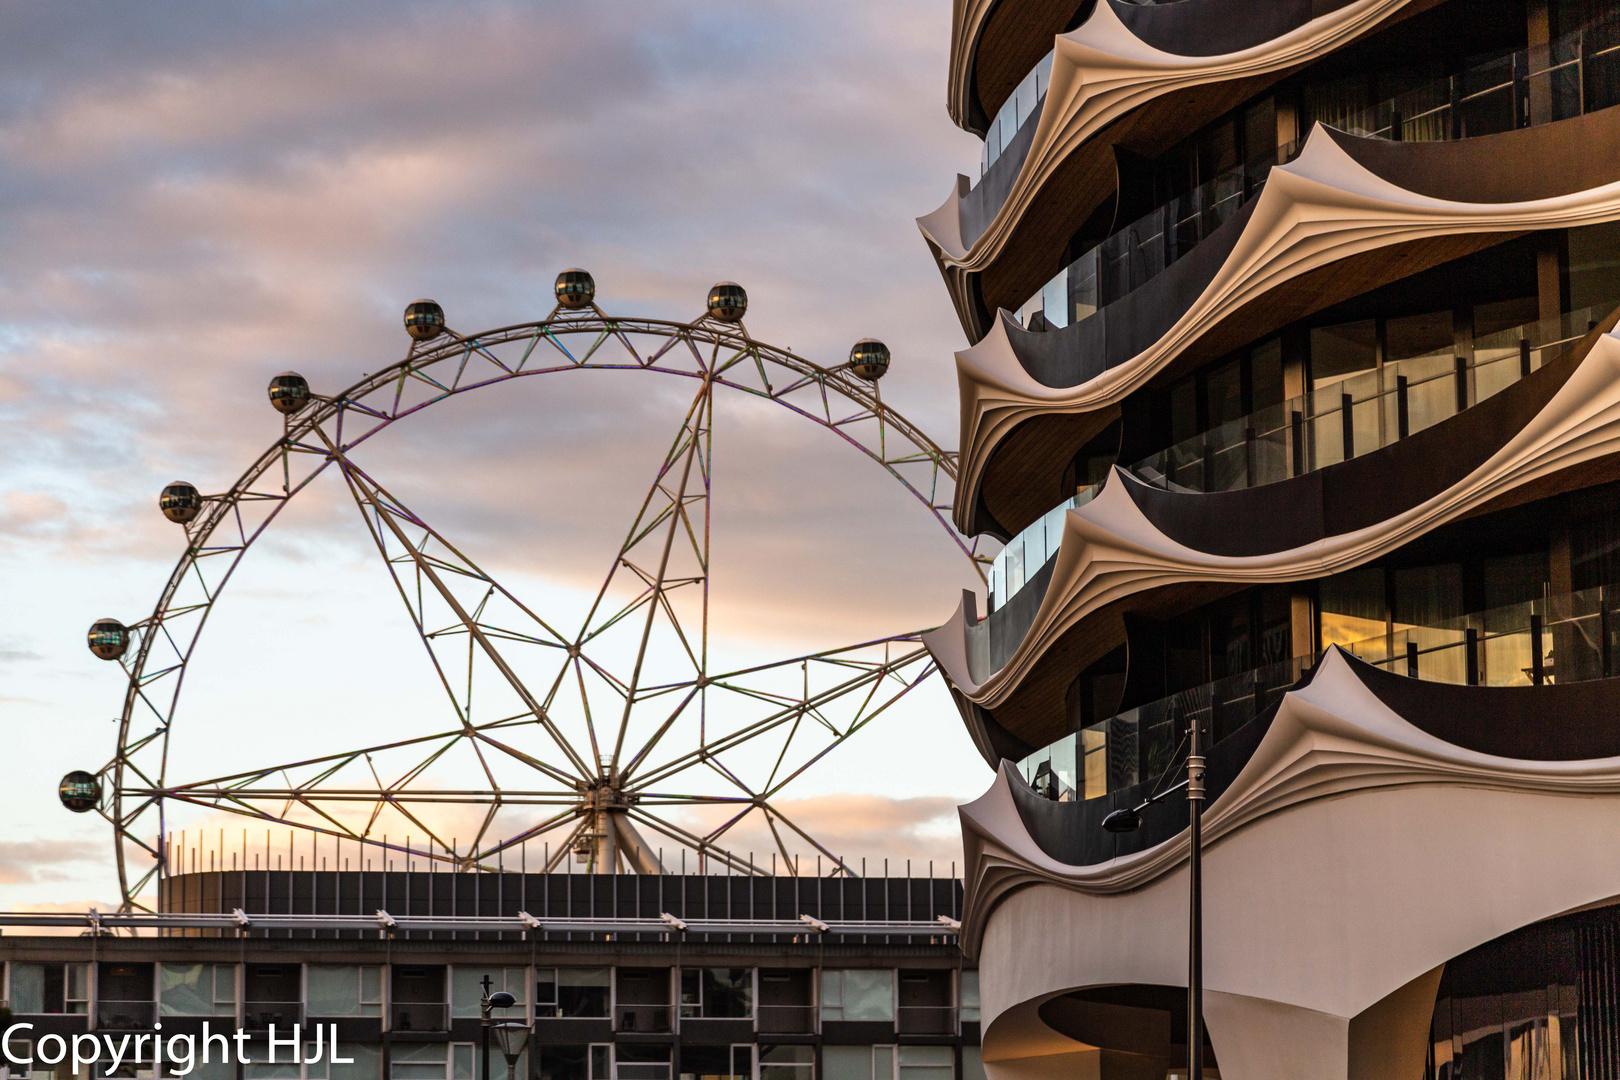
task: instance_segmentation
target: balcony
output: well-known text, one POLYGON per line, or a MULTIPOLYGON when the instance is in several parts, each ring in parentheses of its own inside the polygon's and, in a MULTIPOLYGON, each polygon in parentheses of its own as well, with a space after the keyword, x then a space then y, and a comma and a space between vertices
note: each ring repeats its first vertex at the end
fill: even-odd
POLYGON ((1172 491, 1195 492, 1229 491, 1269 484, 1369 454, 1434 425, 1494 396, 1560 357, 1598 325, 1614 306, 1606 303, 1548 320, 1528 323, 1475 339, 1466 350, 1451 349, 1392 361, 1380 369, 1346 379, 1192 437, 1127 468, 1144 482, 1172 491))
POLYGON ((245 1030, 259 1031, 266 1030, 273 1023, 278 1029, 286 1030, 295 1024, 304 1024, 304 1008, 302 1002, 277 1002, 248 1000, 243 1004, 243 1026, 245 1030))
POLYGON ((955 1035, 957 1028, 957 1011, 954 1006, 918 1005, 899 1005, 897 1015, 897 1024, 899 1035, 955 1035))
POLYGON ((666 1004, 618 1004, 614 1010, 615 1030, 622 1032, 663 1034, 672 1032, 674 1006, 666 1004))
MULTIPOLYGON (((1274 483, 1373 453, 1485 401, 1563 356, 1608 314, 1613 305, 1602 304, 1548 320, 1528 323, 1475 338, 1469 347, 1391 360, 1381 368, 1343 380, 1204 432, 1126 467, 1126 471, 1141 481, 1168 491, 1199 493, 1237 490, 1274 483)), ((1017 535, 992 561, 987 606, 991 614, 1006 606, 1057 552, 1067 512, 1091 501, 1101 488, 1092 485, 1059 504, 1017 535)), ((997 624, 998 635, 1016 644, 1023 636, 1017 627, 997 624)), ((1040 598, 1020 604, 1032 620, 1040 598)))
POLYGON ((150 1030, 156 1019, 156 1003, 149 1000, 118 1000, 100 999, 96 1005, 96 1028, 118 1030, 150 1030))
MULTIPOLYGON (((1393 624, 1387 632, 1344 644, 1345 651, 1383 670, 1425 681, 1499 687, 1565 684, 1620 676, 1620 585, 1600 587, 1480 612, 1426 626, 1393 624)), ((1039 794, 1052 801, 1069 802, 1096 799, 1159 777, 1184 751, 1181 734, 1192 719, 1199 719, 1216 745, 1273 706, 1315 664, 1316 657, 1300 657, 1244 672, 1149 703, 1078 731, 1033 753, 1016 764, 1021 777, 1039 794)))
POLYGON ((761 1035, 802 1034, 815 1034, 816 1008, 810 1005, 763 1005, 758 1006, 757 1030, 761 1035))
POLYGON ((981 178, 997 160, 1022 127, 1040 114, 1055 55, 1049 51, 1023 79, 999 110, 986 131, 979 170, 981 178))
MULTIPOLYGON (((1400 141, 1441 141, 1463 139, 1564 120, 1620 103, 1620 18, 1609 16, 1563 36, 1549 46, 1486 59, 1453 76, 1434 80, 1406 93, 1358 110, 1352 103, 1331 110, 1317 109, 1310 120, 1351 134, 1400 141)), ((1081 321, 1158 276, 1202 242, 1261 191, 1272 167, 1293 160, 1301 145, 1294 143, 1256 156, 1226 170, 1119 229, 1063 269, 1017 309, 1017 321, 1030 330, 1062 328, 1081 321)))
POLYGON ((436 1032, 449 1030, 449 1007, 447 1003, 404 1003, 395 1001, 388 1007, 392 1031, 413 1031, 436 1032))

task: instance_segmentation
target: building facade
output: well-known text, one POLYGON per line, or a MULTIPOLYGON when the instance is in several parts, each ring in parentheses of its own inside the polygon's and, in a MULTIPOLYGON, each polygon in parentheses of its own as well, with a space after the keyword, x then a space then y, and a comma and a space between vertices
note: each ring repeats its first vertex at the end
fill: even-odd
POLYGON ((1186 1068, 1187 805, 1174 798, 1147 809, 1135 833, 1104 832, 1105 815, 1137 804, 1182 764, 1193 723, 1209 748, 1204 840, 1206 1069, 1228 1080, 1593 1078, 1620 1075, 1619 863, 1610 857, 1620 813, 1620 211, 1620 7, 1606 0, 1176 0, 957 0, 947 101, 954 120, 986 140, 980 170, 920 223, 971 345, 955 357, 962 404, 957 527, 1005 541, 983 601, 971 594, 928 642, 978 749, 999 774, 991 790, 962 811, 967 858, 963 948, 981 966, 983 1062, 991 1080, 1021 1076, 1162 1077, 1186 1068))
MULTIPOLYGON (((516 1004, 491 1016, 529 1028, 529 1042, 511 1075, 543 1080, 950 1080, 983 1076, 977 1058, 977 981, 954 942, 962 888, 957 880, 635 875, 250 870, 177 875, 166 879, 159 915, 9 916, 0 948, 13 1033, 7 1048, 9 1076, 34 1078, 198 1076, 202 1080, 476 1080, 484 1076, 481 1002, 486 991, 512 993, 516 1004), (58 1059, 83 1034, 114 1042, 152 1032, 192 1037, 194 1060, 187 1066, 184 1045, 156 1061, 152 1042, 136 1043, 115 1067, 108 1050, 91 1066, 58 1059), (204 1034, 231 1037, 244 1031, 241 1047, 214 1041, 208 1063, 199 1060, 204 1034), (27 936, 40 924, 86 928, 81 936, 27 936), (289 1063, 295 1023, 302 1062, 289 1063)), ((508 1063, 495 1046, 487 1076, 506 1077, 508 1063)))

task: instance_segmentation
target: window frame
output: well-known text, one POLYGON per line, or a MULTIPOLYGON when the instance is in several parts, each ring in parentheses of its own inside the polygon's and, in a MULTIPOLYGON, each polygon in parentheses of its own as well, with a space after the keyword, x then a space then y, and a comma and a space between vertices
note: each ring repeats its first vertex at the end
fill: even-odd
POLYGON ((419 1052, 427 1048, 442 1048, 444 1052, 444 1069, 443 1080, 471 1080, 478 1074, 477 1043, 464 1041, 433 1042, 390 1045, 387 1057, 387 1080, 394 1080, 394 1070, 398 1065, 426 1067, 436 1065, 438 1061, 413 1061, 397 1062, 394 1055, 401 1049, 410 1049, 419 1052), (461 1076, 458 1071, 458 1058, 465 1058, 466 1076, 461 1076))
POLYGON ((531 967, 529 979, 534 986, 531 1021, 543 1019, 612 1019, 616 1004, 616 986, 615 969, 610 966, 546 966, 531 967), (560 972, 565 971, 604 971, 608 974, 606 983, 607 997, 605 1011, 602 1015, 588 1016, 565 1015, 560 1010, 560 972), (550 1001, 542 1002, 540 991, 540 975, 549 972, 551 976, 552 997, 550 1001))
POLYGON ((306 1017, 331 1018, 383 1018, 386 1014, 386 996, 385 989, 388 980, 384 976, 384 964, 305 964, 303 976, 303 1006, 306 1017), (311 1008, 310 993, 311 977, 317 969, 322 972, 347 971, 354 973, 355 983, 354 1003, 357 1011, 353 1013, 342 1013, 316 1012, 311 1008), (366 974, 369 969, 375 976, 374 992, 376 1000, 367 1000, 366 974))

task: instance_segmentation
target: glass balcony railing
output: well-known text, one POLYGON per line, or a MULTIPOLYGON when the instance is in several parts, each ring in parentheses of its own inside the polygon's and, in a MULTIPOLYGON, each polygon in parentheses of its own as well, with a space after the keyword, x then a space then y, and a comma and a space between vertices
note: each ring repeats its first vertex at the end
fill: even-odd
MULTIPOLYGON (((1054 53, 1049 51, 1033 68, 1001 107, 987 129, 982 150, 979 174, 981 178, 1025 123, 1039 114, 1053 65, 1054 53)), ((1159 0, 1127 0, 1137 6, 1154 6, 1159 0)))
POLYGON ((998 111, 987 131, 982 149, 979 176, 983 176, 1024 124, 1039 114, 1041 103, 1045 95, 1053 63, 1053 53, 1049 52, 1034 67, 998 111))
POLYGON ((1570 118, 1620 103, 1620 19, 1607 15, 1540 48, 1528 49, 1483 61, 1454 76, 1433 81, 1367 109, 1317 113, 1316 120, 1350 133, 1404 141, 1436 141, 1466 138, 1570 118))
POLYGON ((1214 742, 1226 737, 1277 702, 1313 662, 1309 657, 1275 663, 1197 687, 1125 712, 1066 736, 1018 762, 1019 773, 1037 792, 1054 801, 1077 801, 1096 798, 1159 776, 1174 763, 1182 731, 1193 716, 1201 719, 1214 742))
POLYGON ((1185 440, 1128 467, 1129 473, 1152 485, 1174 491, 1199 492, 1229 491, 1277 482, 1373 452, 1434 425, 1506 389, 1559 356, 1591 331, 1613 306, 1597 306, 1477 337, 1467 349, 1449 348, 1386 362, 1383 367, 1332 383, 1185 440))
POLYGON ((1299 143, 1290 144, 1218 173, 1186 194, 1173 198, 1122 228, 1063 268, 1015 312, 1016 321, 1030 330, 1057 329, 1082 320, 1138 288, 1167 269, 1229 220, 1263 185, 1272 167, 1289 162, 1298 154, 1299 143))
MULTIPOLYGON (((1611 303, 1481 336, 1464 350, 1448 349, 1387 362, 1383 367, 1339 381, 1199 434, 1125 468, 1147 484, 1173 491, 1203 493, 1227 491, 1270 484, 1368 454, 1425 429, 1495 395, 1564 353, 1613 309, 1611 303)), ((998 610, 1057 551, 1066 512, 1090 502, 1101 486, 1086 487, 1018 534, 992 561, 987 598, 988 611, 998 610)))
POLYGON ((1064 520, 1066 513, 1091 501, 1100 490, 1102 485, 1091 485, 1059 504, 1021 532, 999 552, 992 562, 989 577, 987 603, 988 610, 994 611, 1023 587, 1027 579, 1057 552, 1061 539, 1064 520))
POLYGON ((1490 686, 1520 686, 1588 681, 1620 674, 1620 587, 1602 586, 1591 589, 1495 609, 1427 626, 1395 625, 1385 634, 1352 643, 1344 647, 1359 658, 1386 670, 1431 681, 1490 686))
MULTIPOLYGON (((1430 625, 1390 624, 1385 633, 1343 645, 1347 651, 1370 664, 1411 677, 1445 683, 1492 686, 1525 686, 1586 681, 1620 676, 1620 586, 1601 586, 1582 591, 1485 611, 1430 625)), ((1185 752, 1180 737, 1190 720, 1197 716, 1217 743, 1274 705, 1317 659, 1313 656, 1274 663, 1151 702, 1066 736, 1018 762, 1019 774, 1041 795, 1059 802, 1096 798, 1158 777, 1185 752)))
MULTIPOLYGON (((1327 92, 1311 103, 1310 120, 1359 135, 1406 141, 1439 141, 1473 137, 1567 119, 1620 103, 1620 18, 1609 15, 1542 47, 1477 62, 1458 75, 1439 79, 1367 108, 1355 94, 1337 101, 1327 92)), ((1300 143, 1258 155, 1215 176, 1187 194, 1171 200, 1114 233, 1066 267, 1019 307, 1015 318, 1028 329, 1061 328, 1083 319, 1153 279, 1212 233, 1262 188, 1272 167, 1294 159, 1300 143)))

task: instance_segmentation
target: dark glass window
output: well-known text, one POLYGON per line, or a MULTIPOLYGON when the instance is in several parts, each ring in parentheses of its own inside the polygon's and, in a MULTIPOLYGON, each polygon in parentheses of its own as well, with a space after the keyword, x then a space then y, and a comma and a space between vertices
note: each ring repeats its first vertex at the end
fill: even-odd
POLYGON ((1167 627, 1165 638, 1165 666, 1166 692, 1171 693, 1201 685, 1209 680, 1202 620, 1189 621, 1167 627))
POLYGON ((1251 372, 1251 393, 1253 410, 1260 411, 1279 404, 1286 399, 1281 343, 1280 339, 1274 339, 1255 348, 1250 356, 1251 372))
POLYGON ((555 1002, 555 1014, 564 1017, 600 1018, 609 1016, 609 968, 578 968, 542 969, 537 972, 536 1003, 555 1002))
POLYGON ((1539 317, 1539 302, 1536 296, 1527 296, 1510 300, 1487 304, 1475 305, 1473 309, 1473 333, 1477 338, 1522 326, 1537 321, 1539 317))
POLYGON ((1612 307, 1620 298, 1620 222, 1608 222, 1567 231, 1569 270, 1569 302, 1571 311, 1592 307, 1612 307))
POLYGON ((1233 118, 1216 123, 1208 131, 1200 146, 1201 174, 1197 179, 1197 183, 1202 183, 1219 173, 1235 167, 1241 162, 1238 143, 1238 122, 1233 118))
POLYGON ((1431 1024, 1431 1060, 1427 1080, 1582 1080, 1608 1074, 1591 1059, 1582 1062, 1584 1048, 1606 1051, 1615 1037, 1614 945, 1617 931, 1613 909, 1571 916, 1519 930, 1458 956, 1447 964, 1438 991, 1431 1024))
POLYGON ((1412 626, 1429 626, 1464 615, 1461 567, 1455 563, 1431 566, 1402 568, 1394 570, 1394 602, 1393 621, 1398 624, 1412 626))
POLYGON ((1249 599, 1245 594, 1217 607, 1210 613, 1210 626, 1211 678, 1219 678, 1250 670, 1255 666, 1251 645, 1249 599))
POLYGON ((704 968, 700 969, 683 969, 681 975, 681 1011, 683 1017, 716 1018, 747 1018, 752 1016, 752 970, 748 968, 704 968))
POLYGON ((1237 359, 1208 372, 1206 379, 1208 426, 1212 429, 1239 418, 1245 414, 1242 393, 1242 363, 1237 359))
POLYGON ((1572 585, 1577 591, 1603 584, 1620 583, 1620 522, 1611 517, 1602 517, 1578 523, 1571 531, 1572 585))
POLYGON ((1199 433, 1196 379, 1189 378, 1173 387, 1170 394, 1171 422, 1171 443, 1178 443, 1191 438, 1199 433))
POLYGON ((1257 667, 1285 661, 1292 656, 1291 594, 1288 586, 1270 586, 1260 590, 1257 600, 1259 619, 1259 654, 1256 658, 1257 667))
POLYGON ((540 1080, 591 1080, 587 1063, 588 1047, 584 1045, 537 1044, 540 1080))
POLYGON ((1310 333, 1310 363, 1313 388, 1319 389, 1365 371, 1373 370, 1377 366, 1376 323, 1372 318, 1349 323, 1313 329, 1310 333))
POLYGON ((1447 311, 1391 319, 1386 322, 1386 360, 1396 360, 1439 353, 1450 353, 1455 345, 1451 312, 1447 311))
POLYGON ((1304 115, 1301 131, 1309 130, 1312 123, 1319 122, 1325 125, 1343 128, 1348 120, 1360 113, 1372 104, 1369 84, 1365 76, 1353 75, 1330 81, 1305 86, 1303 94, 1304 115))
POLYGON ((1539 599, 1544 595, 1547 579, 1547 558, 1545 552, 1532 552, 1524 554, 1484 559, 1483 564, 1484 602, 1486 610, 1515 605, 1539 599))
POLYGON ((1325 648, 1333 644, 1348 644, 1385 633, 1386 603, 1384 574, 1381 568, 1363 568, 1324 578, 1319 585, 1319 605, 1321 625, 1321 646, 1325 648))
POLYGON ((1269 97, 1252 105, 1246 110, 1244 119, 1245 159, 1252 162, 1262 155, 1276 149, 1277 135, 1276 99, 1269 97))

